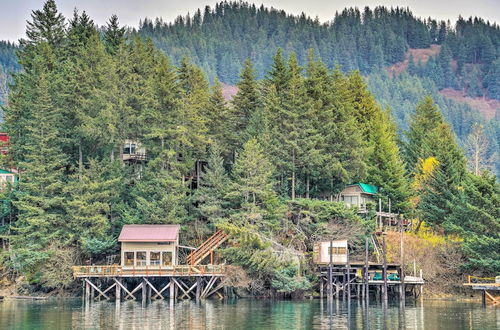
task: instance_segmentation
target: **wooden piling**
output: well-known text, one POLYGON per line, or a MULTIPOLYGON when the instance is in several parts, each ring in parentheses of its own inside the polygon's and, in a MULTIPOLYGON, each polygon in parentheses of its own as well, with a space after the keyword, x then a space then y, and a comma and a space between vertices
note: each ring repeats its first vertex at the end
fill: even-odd
MULTIPOLYGON (((117 302, 120 302, 121 300, 121 286, 117 284, 115 287, 115 298, 117 302)), ((120 281, 120 279, 116 279, 115 277, 115 280, 120 281)))
POLYGON ((333 299, 333 276, 332 271, 333 255, 332 257, 333 242, 334 241, 330 240, 329 255, 329 259, 328 278, 328 299, 333 299))
POLYGON ((169 293, 169 297, 170 301, 174 301, 175 299, 175 283, 173 277, 170 277, 170 282, 169 293))
POLYGON ((203 287, 203 279, 201 277, 197 277, 196 280, 197 284, 196 289, 196 300, 198 301, 200 300, 203 287))
POLYGON ((89 303, 90 301, 91 295, 91 291, 90 291, 91 289, 89 284, 86 280, 85 283, 85 297, 86 303, 89 303))
POLYGON ((350 276, 350 263, 349 254, 349 250, 347 247, 347 294, 348 300, 350 303, 351 297, 351 293, 350 276))
POLYGON ((142 301, 144 304, 147 300, 147 284, 145 280, 143 278, 142 283, 142 301))
POLYGON ((364 287, 365 297, 368 304, 369 301, 369 271, 368 273, 369 265, 368 257, 369 251, 369 246, 368 237, 366 237, 365 240, 365 259, 364 278, 364 287))
POLYGON ((386 248, 385 235, 383 234, 383 279, 384 283, 383 284, 383 298, 384 302, 387 302, 388 298, 388 294, 387 277, 387 261, 386 248))

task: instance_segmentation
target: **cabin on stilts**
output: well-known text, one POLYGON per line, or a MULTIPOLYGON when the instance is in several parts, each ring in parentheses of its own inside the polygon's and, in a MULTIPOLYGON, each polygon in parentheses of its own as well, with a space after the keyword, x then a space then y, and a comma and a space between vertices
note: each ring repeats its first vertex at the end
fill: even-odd
POLYGON ((359 214, 365 214, 369 212, 369 204, 371 203, 375 207, 376 221, 377 228, 384 228, 397 227, 401 225, 405 229, 409 229, 411 224, 411 223, 400 214, 394 213, 391 206, 391 199, 387 200, 386 204, 387 210, 383 208, 382 198, 378 197, 381 193, 380 188, 374 185, 365 183, 355 183, 346 186, 339 194, 339 201, 340 201, 350 208, 355 208, 359 214))
POLYGON ((320 297, 323 298, 326 290, 326 296, 330 299, 348 298, 369 299, 370 295, 386 300, 391 296, 399 296, 402 300, 410 292, 416 297, 422 293, 421 287, 424 283, 421 272, 419 276, 405 276, 401 264, 393 263, 388 263, 383 252, 383 262, 374 262, 369 260, 368 249, 368 239, 366 243, 366 251, 365 260, 352 260, 349 251, 348 240, 327 240, 314 243, 313 258, 319 277, 319 285, 320 297))
POLYGON ((198 248, 194 247, 183 265, 179 259, 179 250, 187 247, 179 245, 180 237, 180 225, 125 225, 122 229, 118 240, 121 245, 121 260, 119 264, 105 265, 73 266, 73 277, 83 280, 85 300, 89 302, 96 299, 136 300, 141 295, 143 302, 153 299, 161 299, 168 298, 172 300, 188 298, 204 299, 213 296, 221 298, 226 290, 224 279, 226 272, 226 265, 214 263, 214 250, 222 244, 228 236, 219 230, 198 248))

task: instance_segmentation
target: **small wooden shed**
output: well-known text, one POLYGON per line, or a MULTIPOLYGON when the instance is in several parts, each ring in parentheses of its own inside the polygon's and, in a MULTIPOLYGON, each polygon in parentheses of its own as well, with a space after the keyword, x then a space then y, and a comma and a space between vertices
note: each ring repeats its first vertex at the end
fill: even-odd
POLYGON ((324 241, 318 242, 314 244, 313 257, 315 264, 329 264, 331 258, 332 264, 347 264, 348 254, 348 240, 334 240, 332 241, 324 241))
POLYGON ((123 227, 118 240, 121 244, 121 266, 125 268, 156 268, 170 266, 178 264, 178 255, 179 235, 180 225, 151 225, 145 224, 143 225, 126 225, 123 227))

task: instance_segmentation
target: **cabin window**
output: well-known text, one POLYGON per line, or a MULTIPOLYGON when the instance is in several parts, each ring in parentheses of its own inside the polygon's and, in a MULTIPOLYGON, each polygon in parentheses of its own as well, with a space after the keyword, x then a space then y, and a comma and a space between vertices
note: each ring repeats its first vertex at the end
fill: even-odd
POLYGON ((160 252, 150 252, 150 265, 160 265, 160 252))
POLYGON ((165 267, 166 266, 172 265, 172 252, 163 252, 162 255, 162 263, 165 267))
POLYGON ((136 150, 136 144, 131 143, 127 143, 129 144, 126 144, 123 150, 123 153, 126 154, 135 154, 136 150))
POLYGON ((346 253, 346 248, 344 247, 329 247, 329 254, 332 255, 345 255, 346 253))
POLYGON ((139 251, 141 252, 136 252, 136 265, 139 266, 143 266, 147 265, 146 252, 144 251, 139 251))
POLYGON ((124 263, 125 266, 134 266, 134 252, 125 252, 124 255, 125 262, 124 263))
POLYGON ((347 204, 349 206, 358 206, 358 196, 343 196, 343 198, 342 198, 345 204, 347 204))

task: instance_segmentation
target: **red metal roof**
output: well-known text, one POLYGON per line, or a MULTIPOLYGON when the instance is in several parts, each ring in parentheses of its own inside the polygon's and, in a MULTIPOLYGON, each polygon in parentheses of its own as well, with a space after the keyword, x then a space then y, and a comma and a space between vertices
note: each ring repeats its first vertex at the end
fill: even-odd
POLYGON ((150 225, 145 224, 141 225, 124 225, 118 239, 119 242, 160 242, 175 241, 177 240, 180 227, 180 225, 150 225))

